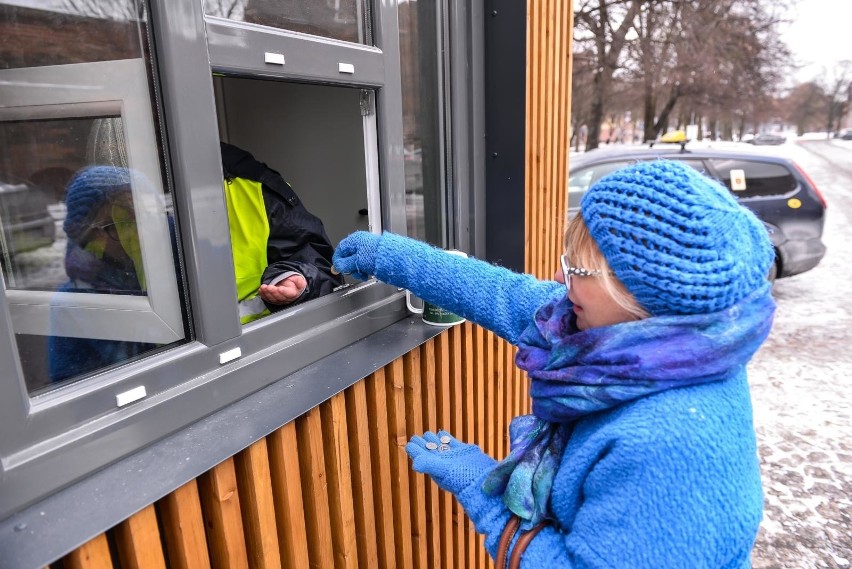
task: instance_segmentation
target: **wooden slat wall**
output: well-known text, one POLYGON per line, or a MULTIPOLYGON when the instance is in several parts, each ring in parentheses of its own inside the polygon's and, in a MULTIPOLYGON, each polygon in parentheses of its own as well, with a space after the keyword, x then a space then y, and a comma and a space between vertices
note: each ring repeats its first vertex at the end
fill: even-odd
POLYGON ((470 522, 453 498, 412 469, 404 448, 412 434, 445 429, 501 458, 509 449, 505 427, 514 414, 529 412, 526 380, 513 364, 514 349, 491 333, 466 322, 438 336, 303 415, 66 556, 62 566, 84 569, 122 567, 145 568, 183 568, 348 568, 353 567, 460 568, 493 566, 470 522))
MULTIPOLYGON (((445 429, 501 459, 508 451, 507 427, 513 416, 530 412, 526 378, 514 366, 514 348, 485 330, 466 322, 445 332, 339 394, 84 545, 62 559, 62 567, 86 569, 119 567, 195 569, 218 568, 332 569, 391 567, 419 569, 444 568, 461 569, 494 567, 472 525, 455 500, 413 469, 403 447, 412 434, 445 429)), ((540 277, 550 278, 556 267, 565 219, 571 63, 572 2, 559 0, 528 0, 526 176, 526 270, 540 277)))
POLYGON ((526 92, 527 105, 526 132, 526 191, 525 202, 526 224, 526 254, 525 270, 541 278, 552 278, 558 264, 558 257, 563 252, 562 235, 567 216, 567 163, 570 144, 569 127, 570 122, 571 48, 573 21, 572 2, 557 0, 528 0, 527 69, 526 92))

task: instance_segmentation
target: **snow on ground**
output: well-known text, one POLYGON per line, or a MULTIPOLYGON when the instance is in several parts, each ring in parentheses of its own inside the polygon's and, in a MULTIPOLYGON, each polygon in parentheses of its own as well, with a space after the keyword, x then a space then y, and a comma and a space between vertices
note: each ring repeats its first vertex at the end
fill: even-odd
POLYGON ((753 554, 753 568, 852 568, 852 418, 852 288, 849 283, 852 271, 852 142, 834 140, 817 142, 789 143, 777 148, 799 161, 829 201, 824 238, 828 251, 820 265, 805 274, 777 281, 774 291, 778 307, 772 334, 749 367, 765 497, 765 515, 753 554), (821 154, 834 162, 833 167, 821 154))

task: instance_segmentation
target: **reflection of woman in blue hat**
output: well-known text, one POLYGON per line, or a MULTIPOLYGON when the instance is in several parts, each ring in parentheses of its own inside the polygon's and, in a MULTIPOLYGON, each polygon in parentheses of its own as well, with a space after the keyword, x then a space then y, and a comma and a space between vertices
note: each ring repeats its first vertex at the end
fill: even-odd
MULTIPOLYGON (((67 188, 66 197, 67 214, 63 227, 68 238, 66 251, 65 266, 69 281, 59 288, 59 292, 134 295, 146 295, 146 284, 131 190, 131 173, 125 168, 110 166, 93 166, 81 170, 74 175, 67 188)), ((124 361, 155 346, 148 343, 51 336, 49 342, 50 376, 54 382, 124 361)))
POLYGON ((72 179, 67 189, 66 203, 67 213, 63 227, 68 237, 65 265, 74 290, 115 294, 139 294, 144 292, 145 282, 130 186, 130 173, 127 169, 110 166, 96 166, 81 170, 72 179))

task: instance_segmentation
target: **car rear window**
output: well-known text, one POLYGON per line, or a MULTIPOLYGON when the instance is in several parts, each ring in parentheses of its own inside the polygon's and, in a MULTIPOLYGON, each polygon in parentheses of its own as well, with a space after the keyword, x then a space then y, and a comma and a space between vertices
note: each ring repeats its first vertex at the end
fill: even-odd
POLYGON ((722 182, 737 196, 743 198, 773 196, 786 194, 796 189, 798 182, 787 167, 775 163, 736 159, 711 159, 712 166, 717 171, 722 182))
POLYGON ((569 209, 579 207, 582 197, 591 185, 605 175, 634 162, 635 161, 619 161, 599 164, 584 168, 579 169, 570 173, 568 183, 568 195, 569 209))
MULTIPOLYGON (((658 158, 641 158, 635 159, 602 163, 576 169, 570 172, 568 184, 568 191, 569 209, 574 209, 579 207, 582 197, 589 187, 604 176, 614 171, 640 161, 654 160, 658 158)), ((704 163, 700 160, 666 156, 666 158, 675 159, 693 168, 702 174, 707 175, 704 163)))

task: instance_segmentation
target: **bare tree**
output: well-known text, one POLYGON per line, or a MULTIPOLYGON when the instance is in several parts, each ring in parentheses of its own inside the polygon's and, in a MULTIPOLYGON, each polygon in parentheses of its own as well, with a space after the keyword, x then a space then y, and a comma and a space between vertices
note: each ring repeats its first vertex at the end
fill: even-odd
POLYGON ((666 126, 678 105, 678 125, 696 121, 701 116, 714 116, 714 131, 719 120, 729 122, 727 109, 734 108, 746 109, 750 117, 758 110, 768 108, 767 101, 781 78, 790 54, 773 33, 778 23, 777 11, 765 11, 761 0, 660 0, 644 5, 635 24, 637 40, 632 43, 630 52, 643 86, 645 139, 655 138, 666 126))
POLYGON ((822 128, 825 115, 824 112, 829 99, 822 87, 815 82, 807 82, 794 87, 786 97, 781 101, 782 111, 786 120, 794 124, 799 135, 809 131, 822 128))
POLYGON ((606 99, 610 92, 613 76, 619 65, 620 56, 625 45, 627 34, 642 4, 642 0, 586 0, 575 10, 575 42, 583 49, 588 49, 595 57, 595 67, 592 76, 592 89, 589 112, 587 149, 597 148, 599 144, 600 128, 604 118, 606 99))
POLYGON ((681 2, 656 1, 644 3, 633 26, 638 38, 629 46, 629 51, 634 63, 634 73, 641 84, 642 102, 643 140, 653 140, 668 121, 668 116, 681 94, 681 87, 678 80, 671 81, 676 64, 675 47, 680 34, 677 24, 680 20, 681 2), (664 94, 663 88, 668 90, 662 112, 657 114, 658 99, 664 94))
POLYGON ((850 85, 852 85, 852 61, 848 60, 844 60, 827 73, 824 86, 824 90, 827 96, 826 107, 826 120, 825 125, 827 134, 840 129, 840 122, 848 110, 850 85))
POLYGON ((207 0, 205 3, 205 11, 208 15, 221 17, 231 19, 242 19, 244 14, 246 5, 249 0, 207 0))
POLYGON ((572 88, 571 107, 572 144, 576 150, 580 151, 580 145, 587 145, 590 101, 592 97, 593 87, 592 77, 596 66, 596 57, 592 52, 574 52, 572 62, 572 88))

